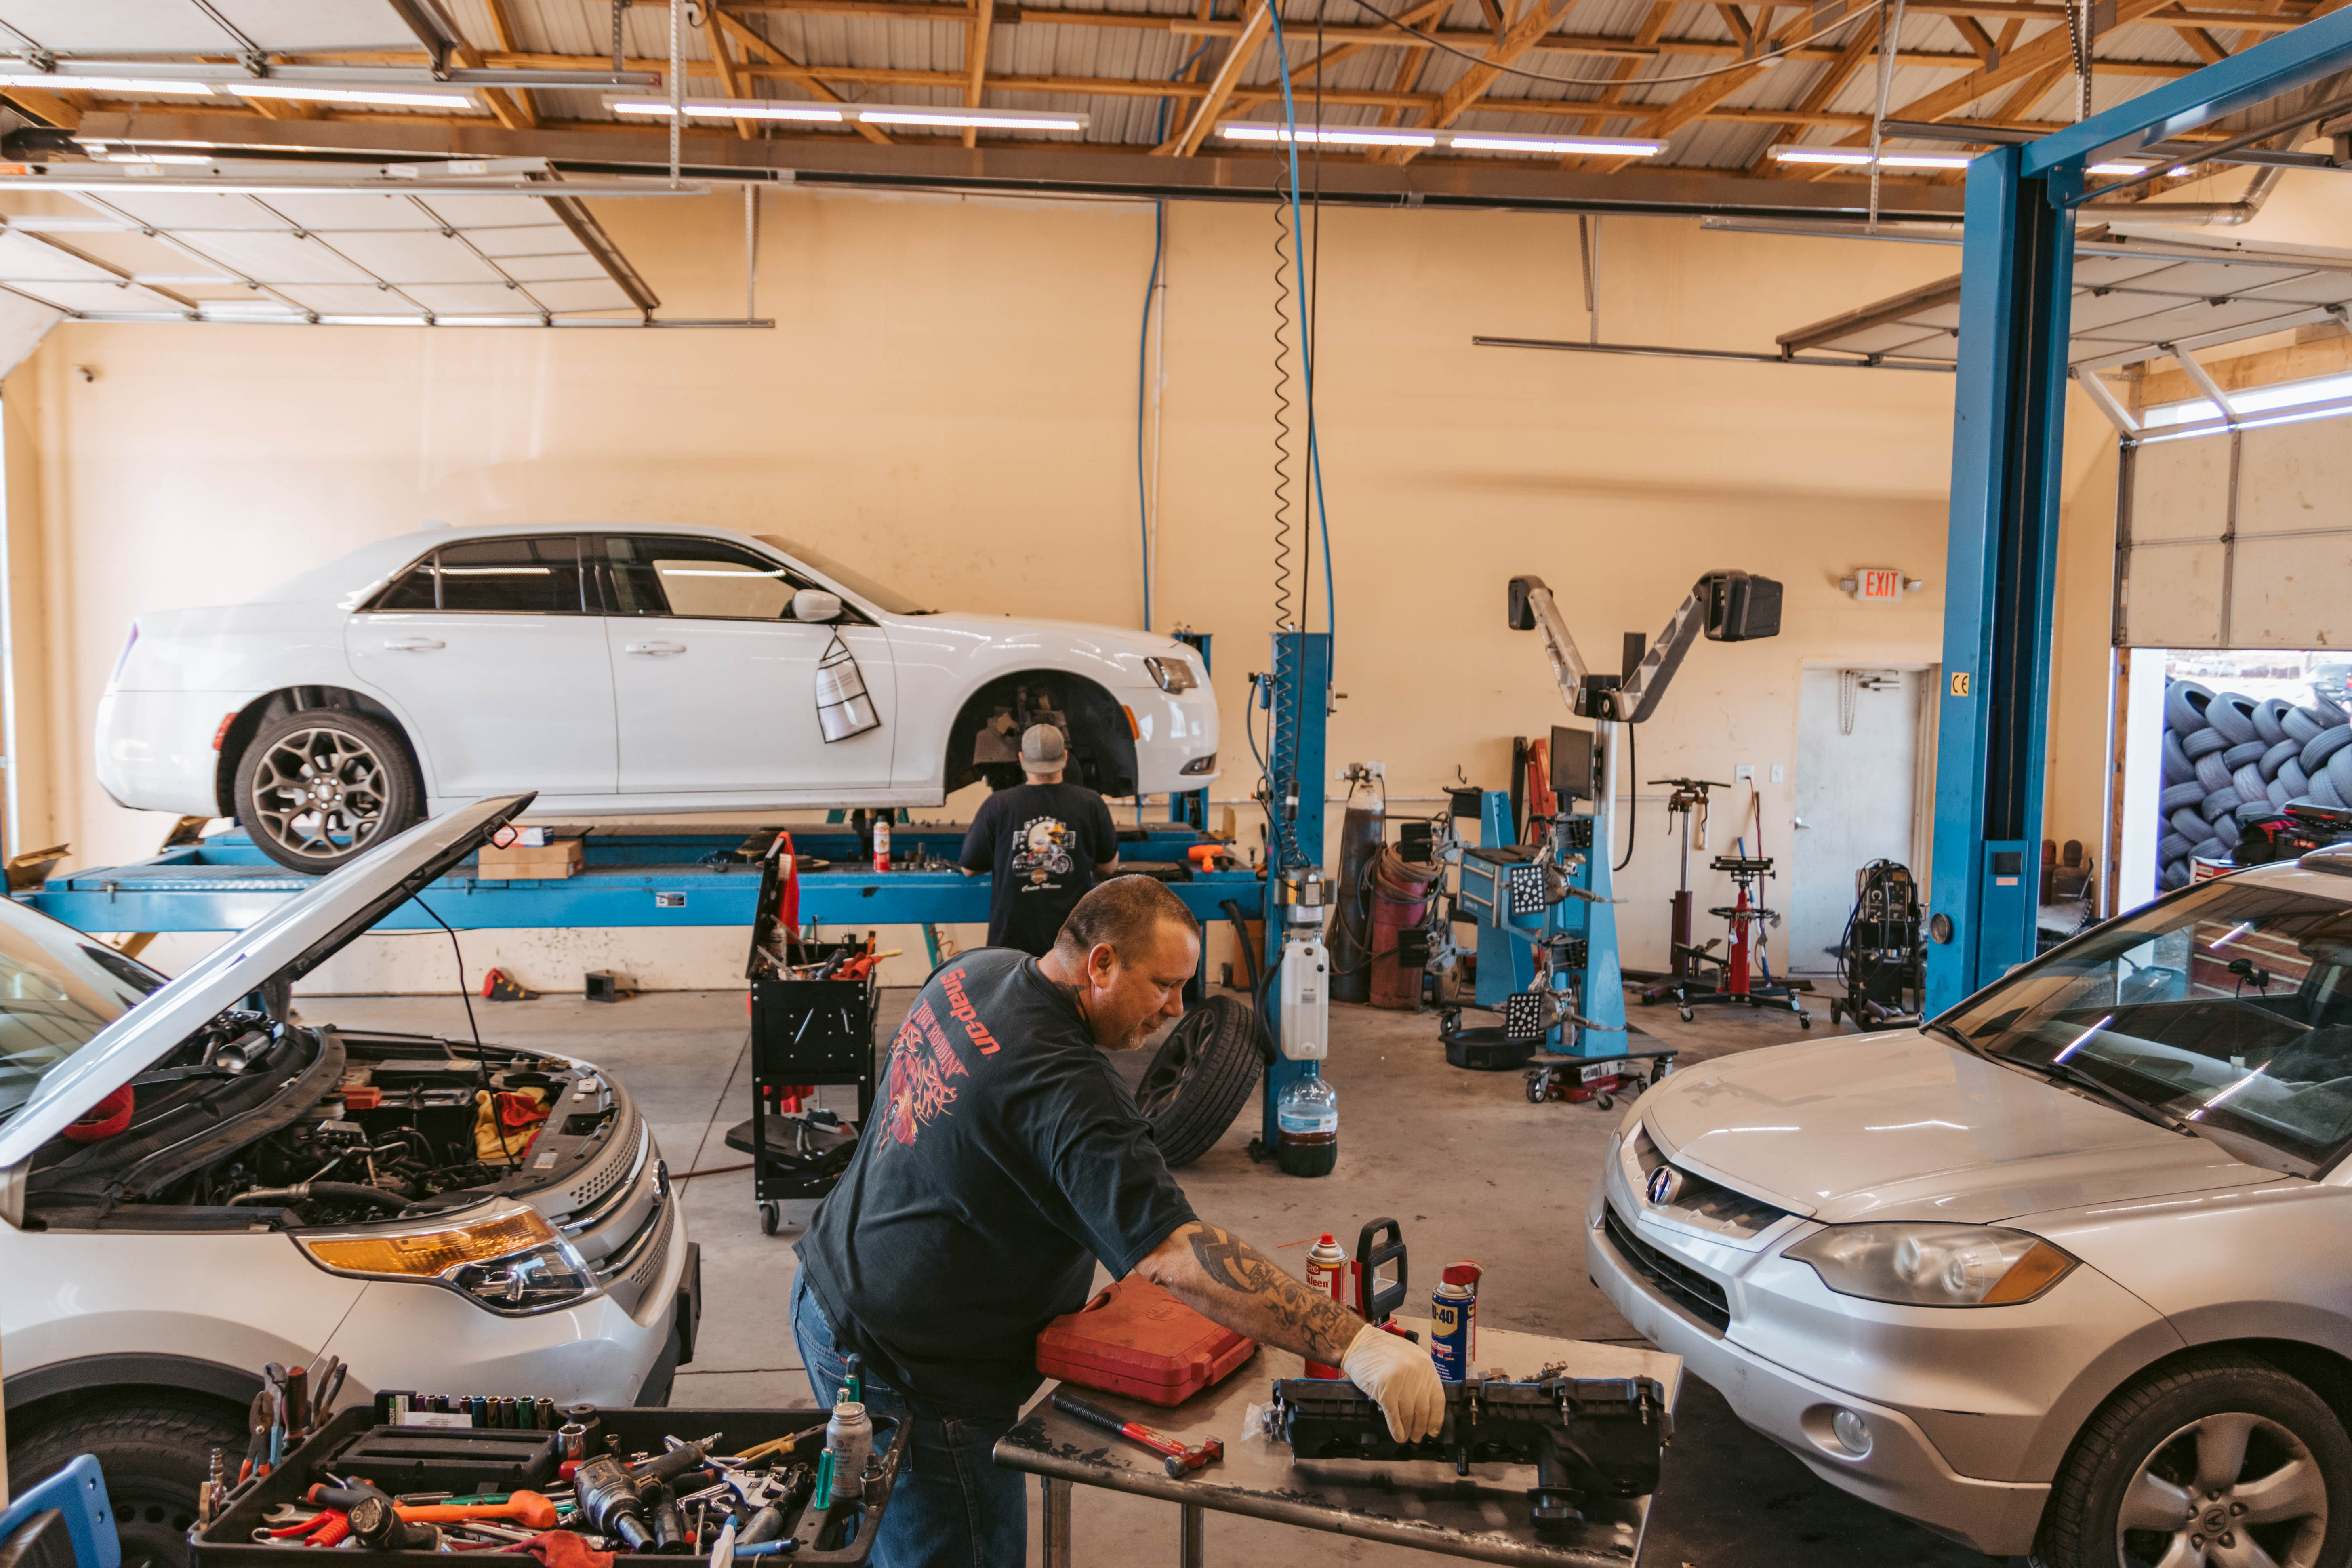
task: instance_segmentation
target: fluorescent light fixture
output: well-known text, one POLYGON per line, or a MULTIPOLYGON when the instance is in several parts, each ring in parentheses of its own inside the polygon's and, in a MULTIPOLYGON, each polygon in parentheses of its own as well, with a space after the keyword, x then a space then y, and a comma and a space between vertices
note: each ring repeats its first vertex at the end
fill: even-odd
POLYGON ((2089 165, 2086 170, 2087 174, 2111 175, 2125 175, 2137 174, 2144 172, 2144 165, 2110 162, 2089 165))
POLYGON ((471 96, 463 92, 431 92, 328 87, 294 83, 237 80, 220 83, 217 89, 245 98, 314 101, 373 106, 476 109, 471 96))
MULTIPOLYGON (((1776 162, 1809 164, 1866 166, 1874 163, 1871 154, 1864 149, 1815 148, 1782 146, 1772 150, 1776 162)), ((1899 153, 1883 153, 1876 161, 1880 168, 1965 169, 1972 160, 1968 154, 1942 154, 1899 153)))
POLYGON ((103 155, 103 161, 119 163, 132 163, 185 165, 210 165, 214 160, 207 156, 193 154, 153 154, 110 153, 103 155))
POLYGON ((215 96, 215 89, 210 83, 143 78, 77 76, 38 72, 0 72, 0 87, 34 88, 53 90, 79 90, 142 96, 163 94, 195 96, 215 96))
MULTIPOLYGON (((686 118, 719 119, 761 119, 835 123, 859 122, 944 130, 973 129, 1042 132, 1082 132, 1087 128, 1090 117, 1081 114, 988 110, 942 109, 885 105, 833 105, 776 100, 724 100, 695 99, 678 106, 686 118)), ((668 119, 673 107, 663 100, 623 99, 607 100, 615 114, 668 119)))
POLYGON ((1280 123, 1234 121, 1219 127, 1220 136, 1240 142, 1314 143, 1323 145, 1398 146, 1551 155, 1653 156, 1665 152, 1665 142, 1591 137, 1564 137, 1488 132, 1302 125, 1295 128, 1280 123))

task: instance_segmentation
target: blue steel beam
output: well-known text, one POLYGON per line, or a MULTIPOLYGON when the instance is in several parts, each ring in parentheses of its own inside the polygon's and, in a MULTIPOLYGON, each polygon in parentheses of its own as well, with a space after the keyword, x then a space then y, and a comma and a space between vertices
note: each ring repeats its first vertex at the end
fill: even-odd
MULTIPOLYGON (((1324 865, 1324 838, 1327 720, 1329 708, 1331 641, 1329 633, 1285 632, 1275 634, 1272 703, 1282 705, 1279 713, 1269 711, 1267 771, 1278 810, 1295 794, 1297 811, 1287 826, 1288 841, 1299 865, 1320 868, 1324 865)), ((1267 1031, 1280 1041, 1280 987, 1272 978, 1280 963, 1283 934, 1279 911, 1273 904, 1271 874, 1265 885, 1263 971, 1267 976, 1265 1016, 1267 1031)), ((1265 1153, 1271 1158, 1278 1144, 1277 1107, 1280 1095, 1307 1071, 1304 1064, 1277 1057, 1262 1079, 1262 1136, 1265 1153)), ((1267 846, 1270 865, 1281 858, 1275 845, 1267 846)), ((1242 717, 1245 727, 1251 719, 1246 709, 1242 717)))
MULTIPOLYGON (((2172 80, 2068 128, 2023 144, 2020 177, 2037 180, 2071 165, 2077 170, 2110 153, 2136 151, 2352 68, 2352 8, 2321 16, 2185 77, 2172 80)), ((2070 201, 2081 199, 2079 194, 2063 193, 2070 201)))

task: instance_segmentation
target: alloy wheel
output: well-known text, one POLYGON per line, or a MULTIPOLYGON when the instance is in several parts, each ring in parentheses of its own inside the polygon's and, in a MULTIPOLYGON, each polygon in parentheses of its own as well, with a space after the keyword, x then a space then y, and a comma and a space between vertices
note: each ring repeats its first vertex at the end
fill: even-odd
POLYGON ((2125 1493, 2117 1518, 2118 1561, 2126 1568, 2143 1563, 2157 1568, 2312 1568, 2327 1536, 2328 1491, 2318 1463, 2304 1442, 2277 1421, 2242 1412, 2209 1415, 2177 1430, 2147 1457, 2125 1493))
POLYGON ((370 843, 383 824, 387 782, 383 761, 359 737, 338 729, 322 727, 291 731, 274 742, 259 761, 251 794, 261 830, 296 855, 324 858, 343 856, 370 843))

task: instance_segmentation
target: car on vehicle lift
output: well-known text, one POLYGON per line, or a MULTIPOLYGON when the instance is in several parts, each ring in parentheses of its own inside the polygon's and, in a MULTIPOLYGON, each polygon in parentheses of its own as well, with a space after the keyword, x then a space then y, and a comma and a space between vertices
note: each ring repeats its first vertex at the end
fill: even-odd
POLYGON ((1218 712, 1201 654, 1173 638, 1079 623, 934 610, 815 551, 775 536, 675 524, 437 527, 368 544, 241 605, 138 616, 98 708, 97 777, 112 799, 132 808, 237 818, 265 854, 299 871, 328 871, 448 803, 527 788, 540 791, 539 811, 570 816, 824 806, 924 807, 982 778, 997 787, 1019 783, 1018 734, 1031 722, 1055 722, 1066 732, 1073 781, 1113 796, 1201 789, 1217 777, 1218 712))
POLYGON ((2352 845, 2185 888, 2073 939, 1915 1030, 1768 1047, 1713 1060, 1668 1078, 1628 1110, 1587 1215, 1587 1259, 1596 1283, 1634 1328, 1721 1392, 1738 1415, 1833 1484, 1992 1555, 2032 1554, 2042 1568, 2337 1565, 2352 1546, 2352 845))
POLYGON ((11 1481, 19 1490, 84 1452, 100 1458, 130 1562, 177 1563, 214 1447, 245 1458, 247 1410, 265 1364, 349 1363, 342 1404, 367 1403, 378 1389, 534 1396, 611 1405, 667 1402, 672 1373, 691 1354, 699 1301, 698 1259, 649 1126, 622 1087, 592 1065, 553 1053, 356 1029, 295 1017, 291 984, 457 864, 530 803, 524 794, 472 804, 414 827, 301 891, 170 982, 95 939, 10 900, 0 900, 0 1334, 11 1481), (539 1090, 551 1110, 527 1145, 478 1131, 478 1093, 539 1090))

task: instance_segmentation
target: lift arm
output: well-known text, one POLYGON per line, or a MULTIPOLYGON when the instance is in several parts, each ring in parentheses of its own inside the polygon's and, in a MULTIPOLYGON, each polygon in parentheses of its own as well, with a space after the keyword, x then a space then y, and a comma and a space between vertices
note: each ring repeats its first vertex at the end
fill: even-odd
POLYGON ((1571 710, 1582 717, 1639 723, 1651 716, 1692 643, 1703 632, 1709 640, 1743 641, 1778 635, 1782 589, 1779 582, 1732 570, 1702 575, 1634 668, 1618 685, 1595 684, 1548 585, 1538 576, 1522 576, 1510 579, 1508 615, 1513 630, 1540 629, 1556 679, 1571 710))

